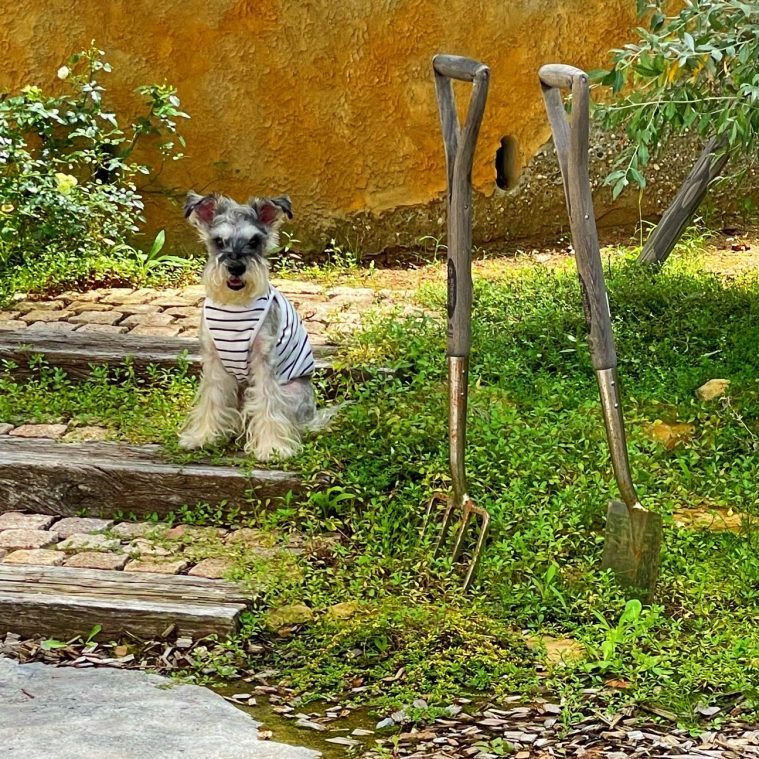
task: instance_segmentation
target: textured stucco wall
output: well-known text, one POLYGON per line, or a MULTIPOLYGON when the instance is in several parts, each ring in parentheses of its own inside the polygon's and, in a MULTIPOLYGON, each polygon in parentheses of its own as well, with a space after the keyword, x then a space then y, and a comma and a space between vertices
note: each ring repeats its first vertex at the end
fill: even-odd
MULTIPOLYGON (((623 41, 634 18, 634 0, 300 0, 128 0, 28 0, 21 2, 2 1, 0 90, 10 91, 30 82, 53 87, 55 71, 69 53, 94 41, 107 52, 115 71, 108 79, 109 95, 126 110, 135 102, 131 90, 140 83, 166 80, 174 83, 192 120, 182 128, 187 139, 187 159, 166 167, 159 180, 165 189, 220 190, 240 197, 271 192, 291 194, 296 213, 293 229, 297 238, 316 247, 335 231, 363 249, 410 243, 424 233, 440 234, 438 220, 444 181, 444 163, 430 63, 435 52, 466 54, 488 63, 492 69, 491 90, 473 173, 480 205, 495 194, 493 159, 502 135, 513 134, 519 142, 522 162, 526 163, 549 137, 535 72, 542 63, 561 60, 591 69, 602 63, 609 49, 623 41)), ((176 209, 162 197, 151 202, 151 224, 175 231, 177 241, 188 240, 176 209)), ((503 223, 529 234, 532 221, 522 214, 510 220, 507 203, 495 199, 493 208, 506 209, 503 223)), ((500 217, 479 231, 479 238, 497 236, 500 217)), ((466 102, 467 88, 462 86, 460 100, 466 102)))

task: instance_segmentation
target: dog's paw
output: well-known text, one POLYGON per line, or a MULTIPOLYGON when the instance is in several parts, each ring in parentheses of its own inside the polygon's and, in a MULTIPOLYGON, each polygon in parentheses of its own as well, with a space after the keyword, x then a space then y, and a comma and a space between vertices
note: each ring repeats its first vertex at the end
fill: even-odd
POLYGON ((250 445, 245 445, 245 452, 252 455, 260 462, 268 462, 275 458, 281 460, 290 458, 298 452, 298 447, 283 444, 279 445, 260 445, 256 446, 250 445))
POLYGON ((186 450, 196 450, 202 448, 208 442, 197 435, 188 433, 184 433, 179 436, 178 444, 181 449, 186 450))

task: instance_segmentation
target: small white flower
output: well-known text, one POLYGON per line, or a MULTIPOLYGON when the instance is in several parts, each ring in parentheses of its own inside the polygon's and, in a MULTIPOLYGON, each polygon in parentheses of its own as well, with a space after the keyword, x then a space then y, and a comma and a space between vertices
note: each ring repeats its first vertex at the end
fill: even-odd
POLYGON ((59 68, 57 72, 58 78, 62 80, 66 79, 69 75, 70 71, 68 67, 64 65, 59 68))

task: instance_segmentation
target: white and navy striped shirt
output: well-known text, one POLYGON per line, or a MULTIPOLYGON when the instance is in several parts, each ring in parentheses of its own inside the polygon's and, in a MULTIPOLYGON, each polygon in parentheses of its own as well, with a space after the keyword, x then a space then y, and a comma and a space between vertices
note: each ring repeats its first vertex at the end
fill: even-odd
POLYGON ((203 309, 204 320, 224 368, 241 382, 248 378, 253 343, 273 303, 277 304, 281 318, 276 345, 276 372, 278 380, 282 385, 298 378, 310 375, 314 369, 314 358, 308 335, 293 305, 276 288, 270 287, 269 292, 244 306, 218 305, 206 297, 203 309))

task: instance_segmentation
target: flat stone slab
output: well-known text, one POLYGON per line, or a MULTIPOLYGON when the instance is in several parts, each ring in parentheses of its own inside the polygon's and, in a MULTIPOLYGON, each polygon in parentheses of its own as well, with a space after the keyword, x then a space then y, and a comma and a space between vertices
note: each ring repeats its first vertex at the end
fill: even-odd
POLYGON ((35 565, 42 566, 57 566, 62 565, 65 557, 60 551, 48 549, 20 549, 10 553, 2 560, 8 564, 35 565))
POLYGON ((312 750, 257 739, 257 722, 210 690, 196 685, 178 685, 166 678, 134 670, 58 668, 38 663, 22 664, 0 657, 0 742, 4 755, 35 759, 102 759, 108 757, 123 759, 177 759, 314 759, 320 755, 312 750))
POLYGON ((18 512, 7 512, 0 515, 0 530, 13 529, 36 530, 47 530, 54 520, 54 517, 49 515, 35 514, 29 514, 18 512))
POLYGON ((0 548, 12 549, 44 549, 58 542, 58 534, 54 532, 49 531, 26 529, 8 529, 0 532, 0 548))
MULTIPOLYGON (((65 539, 77 534, 93 533, 102 532, 109 529, 113 524, 112 520, 93 518, 70 517, 59 520, 55 525, 55 530, 61 539, 65 539)), ((33 515, 36 516, 44 516, 42 515, 33 515)), ((3 516, 0 516, 1 521, 3 516)))

